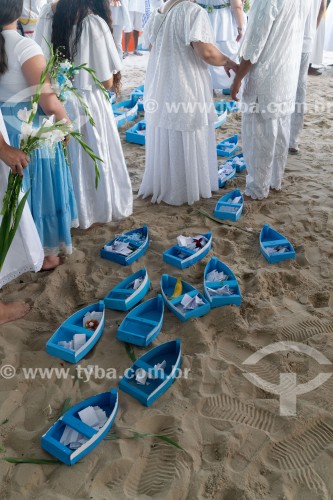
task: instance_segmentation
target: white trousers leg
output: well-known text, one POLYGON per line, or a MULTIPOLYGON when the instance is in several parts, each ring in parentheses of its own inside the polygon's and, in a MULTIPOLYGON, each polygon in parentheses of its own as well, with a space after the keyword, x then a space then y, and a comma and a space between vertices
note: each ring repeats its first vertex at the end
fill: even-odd
POLYGON ((292 114, 291 119, 290 136, 289 147, 292 148, 298 149, 300 136, 304 126, 304 117, 306 101, 307 86, 308 74, 308 70, 311 53, 303 53, 302 55, 301 64, 296 97, 296 105, 295 112, 292 114))
POLYGON ((123 58, 122 39, 122 35, 123 27, 120 25, 113 25, 113 36, 114 40, 119 56, 122 61, 123 58))
POLYGON ((246 195, 250 196, 255 199, 263 199, 268 196, 270 188, 281 189, 282 181, 287 161, 290 132, 290 115, 280 118, 268 119, 264 119, 261 113, 244 113, 242 119, 242 139, 244 158, 247 164, 246 195))

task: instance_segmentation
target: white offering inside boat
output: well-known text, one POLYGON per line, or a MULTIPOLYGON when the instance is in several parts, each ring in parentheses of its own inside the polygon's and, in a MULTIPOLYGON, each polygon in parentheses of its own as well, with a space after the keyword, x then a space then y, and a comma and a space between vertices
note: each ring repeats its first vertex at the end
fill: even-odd
POLYGON ((148 374, 144 369, 140 368, 136 370, 135 374, 136 382, 142 385, 145 385, 148 377, 148 374))
POLYGON ((206 281, 209 282, 220 282, 227 281, 229 277, 229 276, 224 273, 223 271, 219 272, 218 273, 217 269, 214 269, 206 275, 206 281))
POLYGON ((205 236, 201 235, 200 235, 193 237, 186 237, 182 235, 181 235, 177 237, 177 242, 179 246, 188 248, 197 252, 207 244, 208 240, 205 236))
POLYGON ((181 302, 181 306, 182 306, 184 310, 191 310, 195 309, 200 306, 204 304, 204 301, 197 295, 196 295, 193 297, 188 294, 185 294, 181 302))
POLYGON ((103 317, 103 312, 92 311, 85 314, 83 318, 83 328, 86 328, 95 330, 101 321, 103 317))
POLYGON ((208 291, 210 295, 215 296, 213 295, 224 296, 229 296, 234 294, 234 293, 233 289, 228 286, 230 285, 226 285, 222 287, 217 289, 215 289, 207 288, 208 291))
POLYGON ((87 341, 86 334, 74 334, 73 339, 67 342, 65 341, 60 341, 59 340, 58 345, 66 349, 68 349, 76 352, 77 351, 83 347, 87 341))
POLYGON ((104 246, 104 250, 126 256, 130 255, 130 254, 134 251, 130 248, 128 243, 116 240, 115 240, 111 246, 106 245, 104 246))
POLYGON ((219 167, 218 171, 218 175, 221 180, 222 180, 230 175, 234 172, 234 168, 232 162, 228 161, 230 162, 226 162, 222 167, 219 167))
POLYGON ((143 239, 143 233, 137 232, 138 233, 134 233, 130 235, 131 240, 135 241, 136 242, 141 243, 143 239))
POLYGON ((246 163, 245 162, 243 158, 236 157, 235 159, 234 157, 233 163, 237 165, 238 166, 242 166, 246 163))
POLYGON ((130 285, 130 288, 134 288, 132 289, 136 290, 140 287, 143 282, 143 278, 139 278, 135 279, 130 285))
POLYGON ((279 245, 281 246, 267 247, 266 249, 267 253, 271 255, 274 254, 280 254, 285 253, 289 251, 289 247, 285 245, 279 245))
MULTIPOLYGON (((97 431, 105 425, 108 419, 106 413, 100 407, 96 406, 90 406, 77 413, 83 423, 93 428, 97 431)), ((88 438, 84 436, 77 431, 66 425, 66 426, 60 439, 60 443, 64 445, 69 447, 70 449, 75 450, 79 448, 88 441, 88 438)))
POLYGON ((240 196, 233 198, 231 201, 232 204, 239 204, 241 201, 242 197, 240 196))
POLYGON ((146 134, 146 130, 137 130, 137 134, 140 135, 145 136, 146 134))
POLYGON ((158 378, 155 374, 156 371, 162 374, 164 374, 164 370, 166 366, 166 361, 165 359, 162 363, 158 363, 154 365, 154 369, 149 372, 142 368, 137 369, 135 373, 136 382, 142 385, 146 385, 147 383, 147 379, 154 380, 158 378))

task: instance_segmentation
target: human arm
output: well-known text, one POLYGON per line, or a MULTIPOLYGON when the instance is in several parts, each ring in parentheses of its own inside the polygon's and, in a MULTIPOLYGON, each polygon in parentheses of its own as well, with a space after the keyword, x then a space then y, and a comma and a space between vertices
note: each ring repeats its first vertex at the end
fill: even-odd
POLYGON ((243 1, 241 0, 231 0, 231 8, 234 14, 236 21, 238 31, 238 35, 236 39, 237 42, 239 42, 243 36, 244 32, 244 20, 243 1))
MULTIPOLYGON (((56 122, 65 119, 69 124, 70 122, 64 107, 58 99, 52 88, 50 79, 48 76, 43 87, 39 103, 42 109, 47 116, 55 116, 56 122)), ((36 55, 25 62, 22 66, 22 71, 26 79, 29 86, 34 88, 39 85, 42 73, 46 70, 46 61, 43 55, 36 55)))
POLYGON ((233 83, 231 87, 231 98, 236 101, 240 101, 239 100, 237 96, 240 90, 242 82, 244 78, 249 72, 251 69, 253 65, 250 60, 247 60, 241 59, 240 66, 239 64, 238 70, 233 83))
POLYGON ((217 66, 224 66, 232 64, 237 68, 237 64, 232 61, 219 50, 214 44, 210 43, 206 43, 198 41, 199 42, 192 42, 192 46, 196 54, 200 58, 205 62, 210 65, 217 66))
POLYGON ((23 177, 23 171, 27 166, 29 162, 27 155, 18 149, 12 147, 6 143, 2 134, 0 132, 0 158, 3 162, 9 166, 14 174, 18 174, 23 177))

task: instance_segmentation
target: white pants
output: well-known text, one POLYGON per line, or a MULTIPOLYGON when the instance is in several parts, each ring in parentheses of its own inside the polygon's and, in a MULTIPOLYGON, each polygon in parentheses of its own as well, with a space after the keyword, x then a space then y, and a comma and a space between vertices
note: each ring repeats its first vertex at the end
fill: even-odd
POLYGON ((280 190, 287 161, 290 132, 290 124, 291 114, 280 118, 264 119, 261 113, 243 113, 242 122, 242 138, 244 158, 247 165, 246 189, 245 194, 255 199, 263 199, 268 196, 270 188, 280 190))
POLYGON ((298 149, 300 135, 303 129, 304 123, 304 116, 306 101, 308 70, 311 53, 302 53, 301 63, 296 98, 296 108, 294 112, 291 117, 290 137, 289 146, 291 148, 298 149))
POLYGON ((140 12, 134 12, 130 11, 129 14, 131 22, 132 31, 142 31, 143 25, 143 14, 140 12))
POLYGON ((122 37, 123 28, 119 25, 113 25, 113 36, 114 40, 119 56, 122 61, 123 58, 122 37))

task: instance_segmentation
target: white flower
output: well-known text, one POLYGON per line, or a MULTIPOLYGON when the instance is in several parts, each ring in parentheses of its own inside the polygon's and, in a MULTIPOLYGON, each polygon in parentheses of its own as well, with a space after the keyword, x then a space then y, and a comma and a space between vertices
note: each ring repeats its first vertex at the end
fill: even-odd
POLYGON ((48 128, 53 126, 54 124, 54 115, 52 115, 52 116, 47 119, 47 118, 43 120, 42 125, 43 128, 48 128))
POLYGON ((35 101, 32 106, 32 110, 33 114, 36 114, 38 109, 38 105, 35 101))
POLYGON ((33 109, 28 111, 29 110, 25 107, 24 109, 19 110, 17 115, 20 120, 26 123, 28 123, 29 120, 32 113, 33 113, 33 109))
POLYGON ((66 60, 67 61, 62 62, 59 66, 61 69, 66 71, 67 70, 71 69, 72 65, 72 63, 71 62, 66 60))

